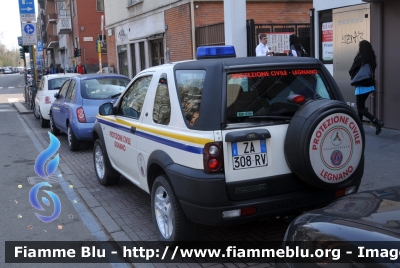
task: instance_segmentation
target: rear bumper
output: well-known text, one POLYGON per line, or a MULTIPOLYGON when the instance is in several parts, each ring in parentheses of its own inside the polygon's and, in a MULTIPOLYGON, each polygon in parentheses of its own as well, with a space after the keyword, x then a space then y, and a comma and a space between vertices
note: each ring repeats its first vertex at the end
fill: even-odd
POLYGON ((78 118, 75 118, 71 120, 73 121, 71 124, 72 129, 76 138, 81 141, 92 141, 93 139, 93 131, 94 123, 81 123, 76 119, 78 118))
MULTIPOLYGON (((184 212, 189 219, 200 224, 211 225, 227 225, 244 223, 281 215, 289 215, 301 211, 315 209, 327 205, 335 199, 335 190, 318 190, 310 186, 309 189, 304 189, 297 191, 243 200, 231 200, 228 195, 228 188, 225 179, 224 174, 208 174, 201 170, 196 170, 188 168, 176 164, 172 164, 166 167, 167 173, 184 212), (256 211, 255 215, 243 217, 229 218, 223 218, 221 214, 225 211, 240 209, 247 207, 255 207, 256 211)), ((346 187, 355 186, 358 188, 361 180, 347 184, 346 187)))

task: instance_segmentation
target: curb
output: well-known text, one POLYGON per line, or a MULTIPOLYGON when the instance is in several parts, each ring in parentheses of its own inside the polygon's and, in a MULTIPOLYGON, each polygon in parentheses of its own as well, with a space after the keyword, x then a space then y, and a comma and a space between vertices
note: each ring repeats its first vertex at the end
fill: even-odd
POLYGON ((20 114, 26 114, 33 113, 33 111, 32 110, 28 110, 21 102, 16 102, 14 103, 13 104, 16 109, 17 109, 20 114))

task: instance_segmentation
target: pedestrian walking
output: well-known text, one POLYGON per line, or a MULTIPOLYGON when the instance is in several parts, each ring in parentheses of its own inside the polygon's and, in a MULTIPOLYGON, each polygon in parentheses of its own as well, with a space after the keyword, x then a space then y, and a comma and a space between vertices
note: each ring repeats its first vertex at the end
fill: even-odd
POLYGON ((306 57, 308 56, 305 50, 301 44, 299 39, 297 35, 293 34, 289 37, 290 48, 289 55, 289 56, 300 57, 306 57))
POLYGON ((265 33, 261 33, 259 36, 259 40, 260 42, 258 46, 256 48, 256 56, 273 56, 273 52, 270 51, 267 44, 267 36, 265 33))
POLYGON ((78 62, 78 64, 75 68, 75 71, 73 72, 81 74, 86 74, 87 72, 85 66, 83 66, 81 62, 78 62))
POLYGON ((375 53, 370 42, 364 40, 359 43, 359 50, 349 71, 352 80, 352 84, 355 88, 356 102, 358 114, 361 122, 364 116, 372 122, 376 128, 376 135, 380 134, 381 130, 385 123, 378 119, 368 112, 365 106, 365 102, 369 95, 375 91, 375 70, 377 66, 375 53), (369 75, 369 79, 365 80, 365 79, 361 82, 354 81, 357 74, 362 71, 365 71, 360 69, 368 68, 370 73, 369 75))

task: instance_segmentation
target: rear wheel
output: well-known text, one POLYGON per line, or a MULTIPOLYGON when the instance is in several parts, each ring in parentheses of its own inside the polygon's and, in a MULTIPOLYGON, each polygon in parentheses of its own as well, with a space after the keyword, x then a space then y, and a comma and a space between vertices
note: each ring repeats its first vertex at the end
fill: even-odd
POLYGON ((37 108, 35 104, 34 102, 34 100, 32 105, 33 107, 33 114, 36 119, 40 119, 40 115, 38 110, 38 106, 37 108))
POLYGON ((94 144, 93 151, 93 160, 97 178, 101 185, 109 185, 118 183, 120 176, 116 170, 112 168, 112 167, 109 161, 107 153, 103 147, 103 146, 100 140, 96 140, 94 144))
POLYGON ((54 119, 52 113, 50 113, 50 130, 52 134, 56 136, 60 134, 60 130, 55 126, 54 119))
POLYGON ((80 141, 76 138, 70 125, 69 123, 67 127, 68 143, 69 149, 72 151, 76 151, 80 149, 80 141))
POLYGON ((153 185, 151 195, 151 204, 153 221, 156 225, 159 238, 160 241, 168 242, 185 241, 195 240, 196 235, 196 224, 188 219, 184 213, 181 207, 178 199, 175 195, 173 190, 166 176, 167 175, 159 175, 156 179, 153 185))
POLYGON ((39 116, 40 123, 42 128, 44 128, 48 127, 49 123, 49 120, 44 119, 42 116, 40 111, 38 112, 39 116))

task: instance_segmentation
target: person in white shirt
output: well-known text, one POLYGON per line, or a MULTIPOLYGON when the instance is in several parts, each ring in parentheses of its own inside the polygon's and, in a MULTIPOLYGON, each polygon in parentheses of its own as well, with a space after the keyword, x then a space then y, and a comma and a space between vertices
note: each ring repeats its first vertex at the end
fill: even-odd
POLYGON ((262 32, 259 36, 260 43, 259 44, 256 48, 256 56, 273 56, 273 52, 270 51, 267 45, 267 35, 263 33, 262 32))

